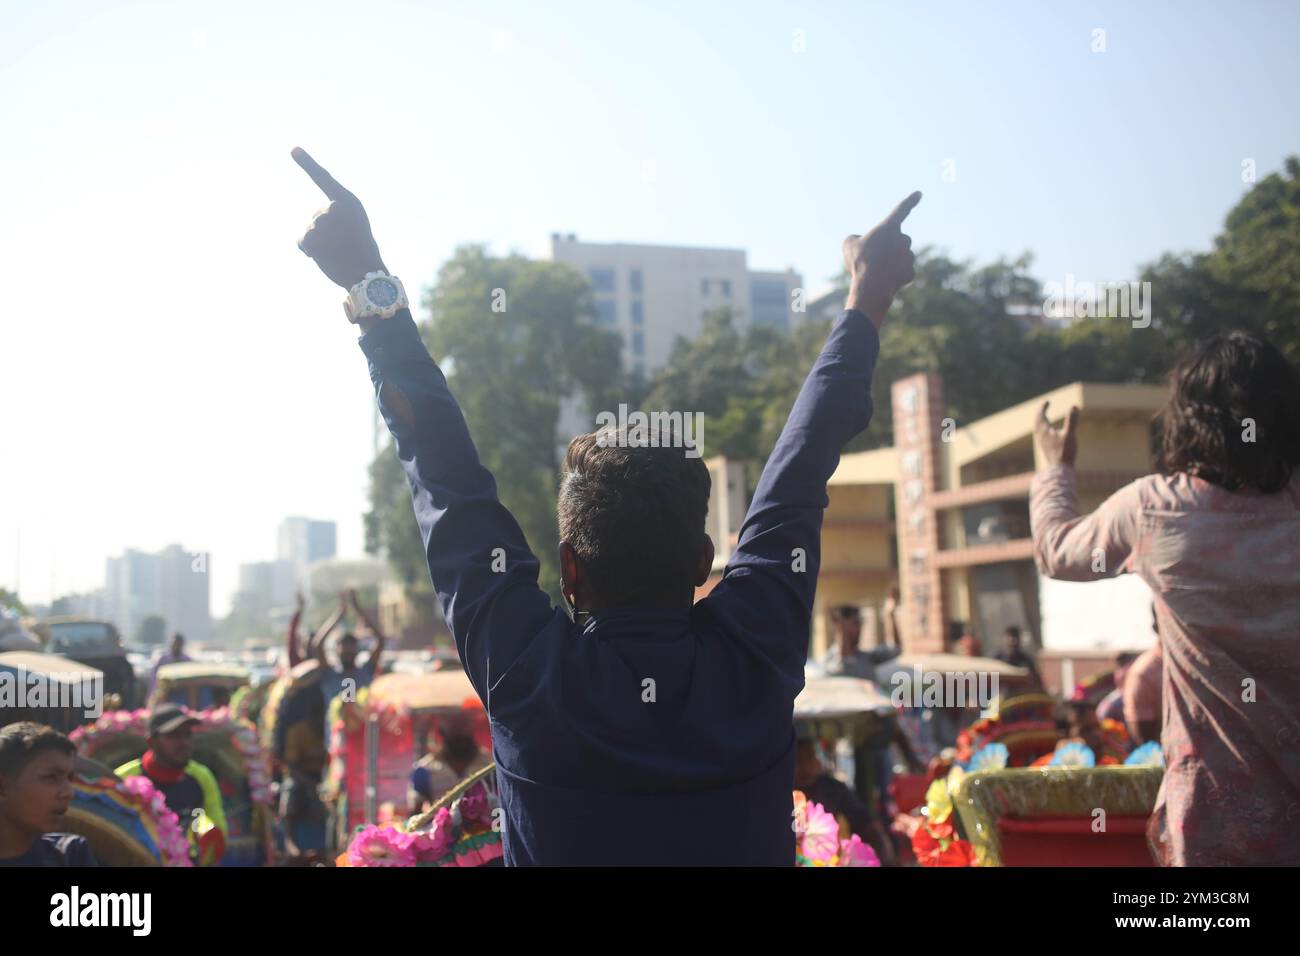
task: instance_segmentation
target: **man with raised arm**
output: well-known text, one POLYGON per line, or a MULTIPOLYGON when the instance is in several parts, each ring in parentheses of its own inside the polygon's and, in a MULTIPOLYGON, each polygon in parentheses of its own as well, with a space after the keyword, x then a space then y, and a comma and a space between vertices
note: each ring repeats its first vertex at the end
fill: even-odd
POLYGON ((413 322, 401 284, 386 271, 361 202, 299 148, 292 155, 330 200, 298 244, 348 294, 344 312, 357 325, 380 407, 407 475, 433 583, 465 668, 490 716, 504 824, 505 862, 514 865, 793 865, 795 838, 792 826, 795 743, 793 703, 803 683, 828 481, 846 442, 868 425, 879 328, 895 293, 913 278, 913 256, 901 223, 921 197, 915 192, 868 234, 848 236, 842 248, 851 277, 851 291, 766 466, 724 577, 705 600, 693 604, 694 589, 710 575, 714 547, 704 530, 710 482, 706 467, 676 431, 647 436, 612 428, 576 437, 569 445, 559 497, 561 588, 572 615, 553 605, 538 584, 538 564, 515 520, 498 500, 494 478, 480 462, 462 414, 413 322))

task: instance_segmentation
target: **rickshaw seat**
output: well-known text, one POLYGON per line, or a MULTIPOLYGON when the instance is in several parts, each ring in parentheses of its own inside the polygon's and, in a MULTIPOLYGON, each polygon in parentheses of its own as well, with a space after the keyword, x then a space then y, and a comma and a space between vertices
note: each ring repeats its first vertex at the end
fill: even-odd
POLYGON ((1095 832, 1092 827, 1093 819, 1089 816, 1054 816, 1027 818, 1002 817, 997 822, 1003 865, 1013 867, 1069 866, 1074 867, 1155 867, 1146 839, 1147 816, 1109 816, 1105 832, 1095 832))

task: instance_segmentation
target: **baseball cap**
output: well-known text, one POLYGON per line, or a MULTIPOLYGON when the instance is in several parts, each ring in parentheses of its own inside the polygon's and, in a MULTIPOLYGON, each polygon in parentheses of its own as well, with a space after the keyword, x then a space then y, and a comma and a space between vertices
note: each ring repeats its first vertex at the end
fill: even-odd
POLYGON ((180 729, 188 724, 201 724, 200 720, 188 714, 178 705, 171 703, 165 703, 153 709, 150 716, 148 727, 151 736, 168 734, 180 729))

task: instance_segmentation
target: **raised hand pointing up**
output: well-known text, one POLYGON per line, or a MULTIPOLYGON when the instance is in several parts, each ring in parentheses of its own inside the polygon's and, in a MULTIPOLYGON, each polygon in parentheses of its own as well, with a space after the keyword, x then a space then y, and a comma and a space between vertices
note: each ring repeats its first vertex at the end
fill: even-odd
POLYGON ((881 223, 864 235, 849 235, 843 242, 844 261, 850 277, 850 291, 845 307, 864 313, 879 329, 895 294, 914 278, 914 257, 911 251, 911 238, 900 231, 904 220, 921 199, 921 192, 914 192, 900 203, 881 223))
POLYGON ((366 212, 357 197, 341 185, 303 149, 295 148, 290 155, 331 201, 329 206, 317 213, 311 225, 298 243, 299 248, 312 259, 329 279, 345 289, 349 289, 361 281, 369 272, 386 270, 379 253, 366 212))

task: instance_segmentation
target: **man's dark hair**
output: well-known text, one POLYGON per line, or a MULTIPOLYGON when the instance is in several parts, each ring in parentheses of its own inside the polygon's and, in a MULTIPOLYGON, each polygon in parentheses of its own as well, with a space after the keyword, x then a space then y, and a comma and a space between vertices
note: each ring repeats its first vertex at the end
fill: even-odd
POLYGON ((1135 652, 1127 651, 1118 654, 1115 660, 1116 667, 1123 667, 1131 664, 1136 660, 1139 655, 1135 652))
POLYGON ((1181 472, 1194 474, 1229 491, 1253 488, 1265 493, 1276 493, 1286 487, 1300 461, 1300 378, 1284 356, 1264 339, 1239 331, 1209 339, 1191 352, 1170 373, 1170 400, 1160 416, 1161 436, 1156 469, 1165 476, 1181 472), (1245 441, 1246 419, 1253 421, 1253 441, 1245 441))
POLYGON ((341 646, 344 643, 351 643, 355 644, 360 642, 354 633, 349 631, 340 636, 339 642, 341 646))
POLYGON ((1004 632, 1005 635, 1019 639, 1021 638, 1021 629, 1017 626, 1008 626, 1004 632))
POLYGON ((76 747, 65 735, 46 725, 26 721, 8 725, 0 729, 0 775, 11 777, 17 776, 30 761, 41 753, 53 750, 72 756, 76 755, 76 747))
POLYGON ((830 613, 833 621, 850 620, 861 617, 861 609, 856 605, 846 605, 835 606, 830 613))
POLYGON ((706 464, 698 457, 689 457, 675 433, 649 430, 649 443, 633 444, 637 437, 613 427, 575 437, 568 446, 557 505, 560 538, 570 544, 587 569, 591 586, 605 604, 668 603, 692 583, 704 537, 711 482, 706 464))

